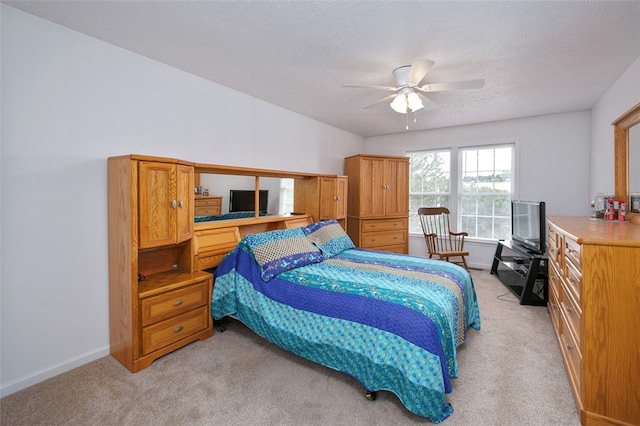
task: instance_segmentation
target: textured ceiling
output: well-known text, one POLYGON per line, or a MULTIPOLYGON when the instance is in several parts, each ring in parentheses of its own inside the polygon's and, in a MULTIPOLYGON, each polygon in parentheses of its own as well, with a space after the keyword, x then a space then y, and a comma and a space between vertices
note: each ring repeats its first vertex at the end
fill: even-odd
POLYGON ((640 54, 640 1, 471 1, 78 1, 2 1, 15 8, 221 84, 308 117, 365 137, 406 131, 407 119, 410 131, 589 109, 640 54), (484 89, 434 93, 429 96, 439 107, 429 112, 419 111, 414 117, 396 113, 385 103, 369 109, 363 108, 390 93, 367 89, 343 88, 341 84, 393 85, 392 69, 410 64, 415 56, 436 61, 422 84, 484 78, 486 82, 484 89))

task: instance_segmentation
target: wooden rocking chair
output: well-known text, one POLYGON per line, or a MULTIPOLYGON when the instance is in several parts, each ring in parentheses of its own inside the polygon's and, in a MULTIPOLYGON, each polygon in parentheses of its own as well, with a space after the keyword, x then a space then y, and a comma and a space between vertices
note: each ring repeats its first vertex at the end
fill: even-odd
POLYGON ((464 251, 464 238, 469 234, 466 232, 455 233, 450 231, 449 222, 450 213, 448 209, 443 207, 423 207, 418 209, 418 214, 421 223, 429 254, 429 258, 436 256, 440 259, 463 266, 467 271, 468 268, 465 257, 469 255, 468 251, 464 251), (462 260, 451 260, 451 258, 459 258, 462 260))

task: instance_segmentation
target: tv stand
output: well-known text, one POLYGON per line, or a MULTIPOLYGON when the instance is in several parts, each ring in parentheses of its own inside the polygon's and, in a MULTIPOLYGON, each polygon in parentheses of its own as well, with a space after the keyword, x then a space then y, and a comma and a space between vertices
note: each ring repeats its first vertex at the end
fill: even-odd
POLYGON ((546 306, 548 298, 547 256, 529 250, 510 241, 499 240, 497 245, 490 273, 495 276, 518 297, 521 305, 546 306))

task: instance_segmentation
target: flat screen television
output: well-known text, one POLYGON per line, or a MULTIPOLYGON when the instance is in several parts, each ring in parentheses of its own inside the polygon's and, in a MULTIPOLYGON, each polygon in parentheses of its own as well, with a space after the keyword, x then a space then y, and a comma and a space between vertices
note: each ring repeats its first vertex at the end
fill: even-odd
MULTIPOLYGON (((255 211, 255 190, 230 190, 229 205, 229 212, 255 211)), ((259 190, 259 212, 263 214, 267 214, 268 198, 268 190, 259 190)))
POLYGON ((530 251, 540 254, 544 254, 546 250, 546 226, 545 201, 533 201, 511 200, 512 218, 512 240, 518 245, 530 251))

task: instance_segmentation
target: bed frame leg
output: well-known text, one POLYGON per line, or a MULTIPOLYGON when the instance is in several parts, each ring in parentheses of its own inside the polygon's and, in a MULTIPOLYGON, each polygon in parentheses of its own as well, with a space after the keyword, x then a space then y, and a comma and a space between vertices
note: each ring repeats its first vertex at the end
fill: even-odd
POLYGON ((377 392, 375 391, 369 391, 365 394, 365 398, 370 401, 375 401, 377 397, 377 392))
POLYGON ((221 333, 225 331, 226 331, 227 327, 225 322, 223 321, 225 320, 214 320, 214 322, 216 326, 216 330, 221 333))

